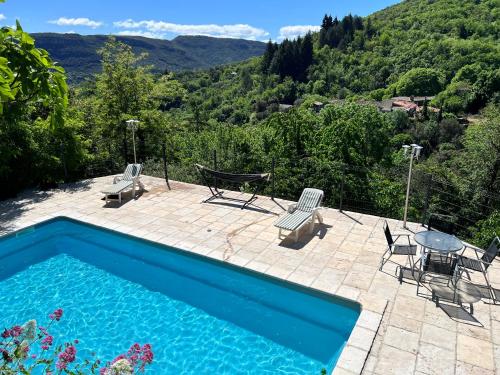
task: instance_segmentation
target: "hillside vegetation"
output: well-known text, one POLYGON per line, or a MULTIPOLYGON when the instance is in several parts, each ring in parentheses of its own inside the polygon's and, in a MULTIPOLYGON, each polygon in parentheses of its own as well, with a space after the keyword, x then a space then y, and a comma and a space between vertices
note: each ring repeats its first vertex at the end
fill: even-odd
MULTIPOLYGON (((179 36, 172 40, 164 40, 147 38, 136 36, 116 36, 117 40, 131 46, 135 54, 148 53, 143 63, 152 66, 152 72, 161 73, 166 70, 173 71, 204 69, 219 65, 245 60, 251 57, 262 55, 264 48, 264 44, 260 42, 235 39, 226 39, 201 36, 179 36)), ((99 72, 101 68, 101 63, 97 51, 102 48, 108 37, 103 35, 90 35, 47 33, 35 33, 31 35, 36 41, 38 47, 47 50, 55 61, 65 68, 70 82, 77 83, 86 78, 90 78, 93 74, 99 72)))
MULTIPOLYGON (((23 106, 8 104, 2 116, 0 146, 0 181, 4 181, 2 195, 12 194, 24 187, 37 184, 50 185, 61 181, 117 172, 132 158, 131 137, 124 124, 127 119, 137 118, 141 121, 137 133, 137 157, 146 165, 146 173, 158 173, 162 168, 161 155, 164 144, 172 178, 190 182, 200 182, 192 163, 212 164, 213 150, 218 152, 218 168, 229 171, 248 172, 269 171, 274 160, 275 167, 274 194, 296 200, 304 186, 323 188, 327 205, 337 208, 343 191, 344 206, 388 217, 402 218, 408 162, 400 151, 403 144, 418 143, 424 147, 422 157, 415 168, 409 214, 412 220, 423 220, 431 212, 441 214, 444 220, 453 223, 459 234, 483 247, 495 230, 500 233, 500 77, 499 2, 492 0, 408 0, 364 18, 349 15, 340 19, 327 15, 320 21, 321 31, 292 41, 286 40, 279 44, 269 42, 262 57, 201 71, 160 74, 151 71, 129 45, 110 39, 100 48, 101 71, 95 78, 71 89, 62 125, 58 120, 49 126, 52 104, 28 95, 23 106), (413 115, 400 110, 384 113, 372 103, 397 95, 436 96, 413 115), (472 114, 476 120, 468 124, 464 119, 472 114), (34 171, 17 175, 18 170, 34 171)), ((15 49, 24 42, 5 39, 15 49)), ((269 184, 265 192, 270 194, 273 187, 269 184)), ((55 103, 64 103, 67 96, 55 103)))

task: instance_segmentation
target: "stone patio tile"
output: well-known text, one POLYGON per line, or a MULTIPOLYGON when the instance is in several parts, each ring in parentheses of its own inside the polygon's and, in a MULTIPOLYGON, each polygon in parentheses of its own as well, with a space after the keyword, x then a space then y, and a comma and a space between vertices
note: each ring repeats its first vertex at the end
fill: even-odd
POLYGON ((392 347, 387 345, 383 345, 380 351, 377 364, 375 368, 375 373, 381 375, 402 375, 413 374, 415 368, 416 358, 415 354, 392 347))
POLYGON ((360 290, 349 286, 343 285, 341 285, 338 289, 336 294, 341 297, 353 300, 357 300, 360 294, 360 290))
POLYGON ((491 343, 471 337, 460 334, 457 335, 457 360, 476 366, 484 368, 488 370, 495 370, 493 355, 493 347, 491 343))
POLYGON ((367 353, 367 352, 358 348, 348 345, 344 349, 338 361, 336 366, 349 371, 359 374, 363 367, 367 353))
POLYGON ((419 341, 419 335, 415 333, 399 328, 392 326, 388 326, 385 332, 384 337, 384 344, 392 346, 396 348, 410 352, 414 354, 418 353, 419 341))
POLYGON ((337 366, 338 367, 335 367, 332 373, 332 375, 355 375, 358 373, 350 371, 337 366))
POLYGON ((362 304, 363 308, 377 313, 382 314, 386 309, 387 304, 387 300, 378 296, 366 292, 362 292, 358 298, 358 302, 362 304))
POLYGON ((371 330, 358 326, 356 326, 351 333, 349 340, 349 344, 362 350, 369 351, 372 345, 372 343, 375 337, 375 331, 371 330))
POLYGON ((347 275, 343 283, 344 285, 367 291, 370 287, 372 278, 372 275, 367 275, 365 272, 361 271, 352 271, 347 274, 347 275))
POLYGON ((422 328, 422 324, 420 321, 400 315, 393 311, 389 318, 389 325, 399 328, 418 334, 420 334, 422 328))
POLYGON ((358 320, 357 324, 361 327, 369 329, 373 331, 377 331, 379 327, 380 324, 381 314, 372 311, 366 310, 362 310, 362 311, 358 319, 358 320))
POLYGON ((470 365, 470 364, 464 362, 458 361, 457 360, 456 366, 455 375, 494 375, 495 373, 494 371, 479 367, 470 365))
POLYGON ((437 326, 424 323, 422 327, 422 331, 421 338, 422 341, 451 351, 455 351, 456 343, 456 333, 437 326))
POLYGON ((455 357, 454 352, 427 343, 423 343, 420 347, 417 359, 416 369, 424 374, 435 375, 454 375, 455 369, 452 364, 455 357))
POLYGON ((399 314, 409 318, 417 319, 418 320, 422 320, 424 316, 425 312, 425 306, 420 298, 403 296, 399 295, 396 297, 395 304, 393 310, 399 314))

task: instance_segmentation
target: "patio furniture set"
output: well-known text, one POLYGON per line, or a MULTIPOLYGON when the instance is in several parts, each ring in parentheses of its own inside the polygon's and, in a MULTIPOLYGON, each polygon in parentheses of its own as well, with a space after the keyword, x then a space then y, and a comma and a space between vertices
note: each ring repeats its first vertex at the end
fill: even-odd
MULTIPOLYGON (((228 173, 212 170, 201 165, 197 164, 195 166, 198 170, 204 181, 209 188, 212 196, 202 202, 207 203, 215 199, 226 199, 243 203, 242 209, 246 207, 255 201, 258 190, 262 187, 262 183, 269 180, 269 174, 238 174, 228 173), (257 183, 252 195, 248 200, 224 197, 223 192, 217 188, 217 180, 220 180, 241 183, 255 182, 257 183), (209 180, 212 178, 214 182, 214 187, 211 187, 209 180)), ((294 238, 297 243, 299 232, 301 228, 308 224, 310 233, 313 232, 315 220, 322 224, 323 220, 319 211, 324 197, 324 192, 318 189, 306 188, 303 191, 297 203, 289 206, 285 215, 281 216, 274 225, 279 229, 278 236, 281 240, 283 230, 294 233, 294 238)), ((143 188, 140 178, 142 168, 142 164, 128 164, 122 176, 115 177, 112 184, 106 187, 101 191, 105 196, 106 204, 111 200, 118 200, 120 204, 122 200, 122 193, 132 189, 132 197, 135 198, 136 190, 137 185, 143 188)))
POLYGON ((379 269, 381 270, 393 255, 407 256, 409 267, 399 265, 397 269, 399 282, 402 283, 404 278, 409 277, 417 282, 417 295, 420 295, 420 288, 428 282, 428 288, 431 292, 431 298, 439 307, 441 301, 446 301, 457 305, 462 308, 464 304, 469 306, 469 314, 473 314, 473 304, 485 298, 497 303, 497 295, 489 280, 487 272, 500 250, 500 240, 497 235, 492 241, 489 247, 485 250, 464 243, 453 235, 429 229, 417 233, 413 236, 415 244, 411 240, 412 234, 403 234, 393 235, 386 220, 383 227, 388 246, 382 257, 379 269), (485 280, 485 285, 477 285, 471 281, 471 272, 479 272, 485 280), (473 253, 472 257, 467 255, 473 253), (413 260, 418 256, 417 261, 413 260), (404 243, 400 240, 404 238, 404 243))

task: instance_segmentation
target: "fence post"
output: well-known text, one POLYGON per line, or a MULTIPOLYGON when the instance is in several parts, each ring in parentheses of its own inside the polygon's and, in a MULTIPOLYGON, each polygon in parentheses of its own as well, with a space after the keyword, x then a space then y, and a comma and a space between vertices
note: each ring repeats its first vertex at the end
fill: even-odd
POLYGON ((339 211, 342 212, 343 198, 344 185, 345 173, 345 169, 343 164, 340 169, 341 173, 341 183, 340 188, 339 207, 339 211))
POLYGON ((428 181, 424 205, 424 211, 422 215, 422 226, 424 226, 427 217, 430 204, 431 197, 432 195, 433 175, 431 173, 428 179, 428 181))
POLYGON ((167 143, 163 142, 162 147, 162 156, 163 162, 164 174, 167 186, 170 191, 171 189, 169 182, 168 171, 166 153, 166 144, 167 143))
MULTIPOLYGON (((217 170, 217 152, 215 148, 213 151, 213 168, 216 172, 217 170)), ((216 191, 218 188, 217 184, 217 180, 214 176, 214 185, 216 191)))
POLYGON ((64 142, 61 142, 60 147, 61 157, 63 166, 65 182, 66 182, 68 175, 66 162, 65 157, 65 151, 64 142))
POLYGON ((275 159, 273 156, 272 160, 271 169, 271 180, 272 186, 271 184, 272 189, 271 198, 273 201, 275 198, 275 159))

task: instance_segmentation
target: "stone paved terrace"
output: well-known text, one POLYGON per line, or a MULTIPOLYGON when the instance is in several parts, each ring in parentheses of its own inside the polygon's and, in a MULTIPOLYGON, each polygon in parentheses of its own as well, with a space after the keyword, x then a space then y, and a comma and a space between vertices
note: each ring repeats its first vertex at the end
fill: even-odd
MULTIPOLYGON (((303 234, 299 243, 277 240, 277 230, 272 224, 282 210, 267 197, 260 197, 255 204, 273 213, 267 213, 256 210, 243 210, 231 205, 200 203, 208 194, 206 187, 174 182, 169 192, 163 180, 145 176, 143 180, 147 191, 133 201, 128 196, 120 207, 117 203, 104 204, 100 188, 113 180, 110 176, 64 186, 59 190, 44 192, 25 192, 15 199, 0 202, 0 233, 5 233, 56 216, 63 215, 188 250, 358 301, 363 305, 363 312, 336 369, 334 374, 349 374, 356 373, 385 375, 392 374, 500 374, 500 307, 481 302, 475 304, 474 315, 481 325, 473 325, 453 320, 428 299, 416 296, 416 284, 407 282, 400 285, 394 275, 396 264, 388 263, 382 272, 378 271, 379 260, 386 246, 382 230, 384 218, 349 212, 342 213, 333 209, 323 209, 324 226, 316 226, 314 236, 303 234)), ((494 265, 490 272, 493 283, 498 285, 500 281, 499 265, 494 265)), ((401 222, 388 220, 393 232, 400 232, 401 222)), ((405 257, 392 256, 395 262, 405 262, 405 257)), ((422 229, 415 223, 409 229, 416 231, 422 229)), ((288 202, 278 201, 285 206, 288 202)))

